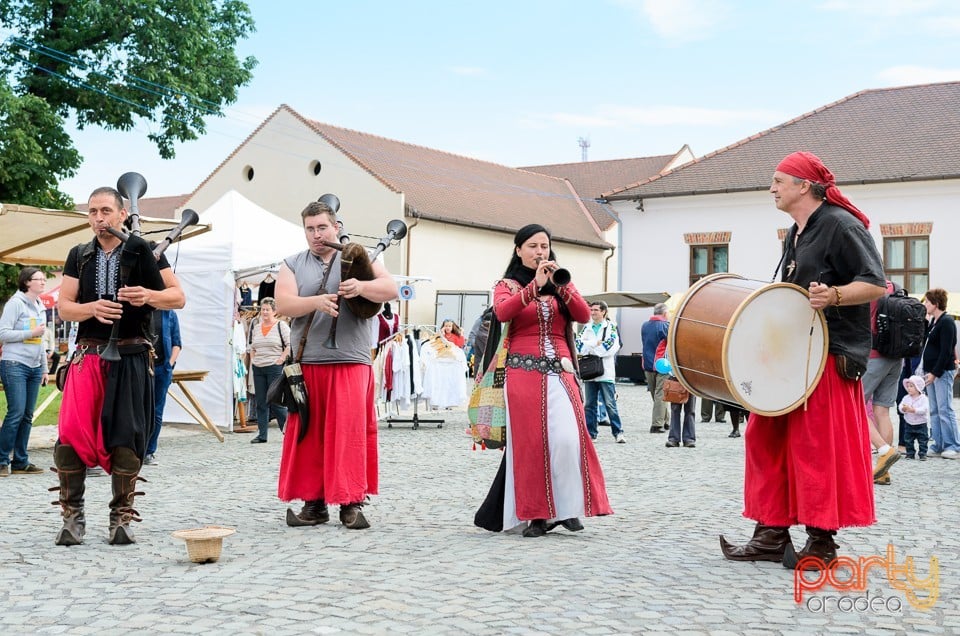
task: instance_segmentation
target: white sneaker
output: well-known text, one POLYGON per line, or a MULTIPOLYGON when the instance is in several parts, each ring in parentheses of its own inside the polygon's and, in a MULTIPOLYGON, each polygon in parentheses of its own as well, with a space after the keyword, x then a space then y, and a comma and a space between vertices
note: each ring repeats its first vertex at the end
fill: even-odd
POLYGON ((615 442, 619 444, 625 444, 626 442, 624 437, 622 433, 618 433, 615 438, 615 442))
POLYGON ((143 464, 146 465, 156 465, 159 463, 154 454, 149 454, 144 457, 143 464))
POLYGON ((958 456, 958 452, 954 450, 950 450, 949 449, 940 453, 941 458, 946 459, 956 459, 958 456))

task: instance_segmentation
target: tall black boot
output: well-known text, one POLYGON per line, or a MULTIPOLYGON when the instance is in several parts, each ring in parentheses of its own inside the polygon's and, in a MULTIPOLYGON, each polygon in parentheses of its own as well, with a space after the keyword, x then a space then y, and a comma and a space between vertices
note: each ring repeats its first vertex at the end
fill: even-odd
POLYGON ((109 541, 110 545, 122 545, 134 543, 135 539, 129 524, 133 521, 140 522, 139 514, 133 507, 134 497, 145 493, 136 491, 136 481, 147 481, 138 475, 142 464, 132 449, 120 447, 114 449, 111 453, 111 469, 113 497, 109 505, 110 509, 109 541))
POLYGON ((52 492, 59 491, 58 501, 50 502, 54 505, 60 505, 62 509, 63 525, 55 540, 56 545, 70 546, 82 544, 85 531, 84 498, 86 467, 71 445, 57 444, 54 453, 54 461, 56 466, 53 470, 57 473, 59 480, 59 485, 48 489, 52 492))
POLYGON ((826 530, 807 525, 805 528, 808 535, 807 543, 799 553, 794 550, 792 545, 785 552, 782 563, 786 569, 820 570, 830 565, 837 557, 837 545, 833 538, 837 531, 826 530))
POLYGON ((766 561, 781 562, 788 547, 792 552, 792 543, 788 527, 781 527, 767 526, 757 523, 753 537, 745 545, 737 546, 729 543, 720 535, 721 550, 726 559, 737 561, 766 561))

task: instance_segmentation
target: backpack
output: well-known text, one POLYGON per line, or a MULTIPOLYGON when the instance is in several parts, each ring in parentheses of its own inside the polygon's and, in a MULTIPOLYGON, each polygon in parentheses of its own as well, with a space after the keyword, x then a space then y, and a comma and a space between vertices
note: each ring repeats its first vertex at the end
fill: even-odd
POLYGON ((894 292, 882 297, 877 301, 876 316, 876 332, 874 336, 874 348, 882 355, 889 358, 915 357, 921 354, 925 338, 926 320, 926 309, 920 301, 909 296, 906 290, 894 283, 894 292))

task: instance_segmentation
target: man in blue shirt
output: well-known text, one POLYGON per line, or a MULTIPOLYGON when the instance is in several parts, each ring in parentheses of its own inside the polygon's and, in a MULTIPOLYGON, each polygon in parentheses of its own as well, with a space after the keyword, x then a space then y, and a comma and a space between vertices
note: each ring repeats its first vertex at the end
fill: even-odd
POLYGON ((178 318, 174 310, 159 310, 154 312, 153 323, 155 338, 154 382, 155 410, 155 425, 153 433, 147 445, 144 464, 153 465, 158 463, 155 455, 157 450, 168 388, 171 383, 173 370, 182 347, 178 318))
POLYGON ((669 329, 669 324, 666 317, 668 307, 663 303, 658 303, 654 308, 652 317, 642 325, 641 332, 643 349, 642 358, 648 389, 653 400, 653 412, 650 433, 661 433, 670 426, 667 421, 667 410, 663 398, 663 382, 670 376, 656 372, 655 365, 658 349, 664 348, 669 329))

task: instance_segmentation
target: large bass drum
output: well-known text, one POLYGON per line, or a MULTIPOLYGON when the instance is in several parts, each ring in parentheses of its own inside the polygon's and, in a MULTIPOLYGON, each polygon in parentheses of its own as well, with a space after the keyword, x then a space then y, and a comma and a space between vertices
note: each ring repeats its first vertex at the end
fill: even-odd
POLYGON ((668 354, 675 375, 687 389, 699 396, 740 405, 748 411, 766 416, 775 416, 790 412, 803 403, 817 385, 826 363, 828 338, 826 322, 822 312, 810 308, 808 291, 789 283, 765 283, 730 274, 715 274, 702 279, 689 288, 682 298, 671 321, 668 339, 668 354))

